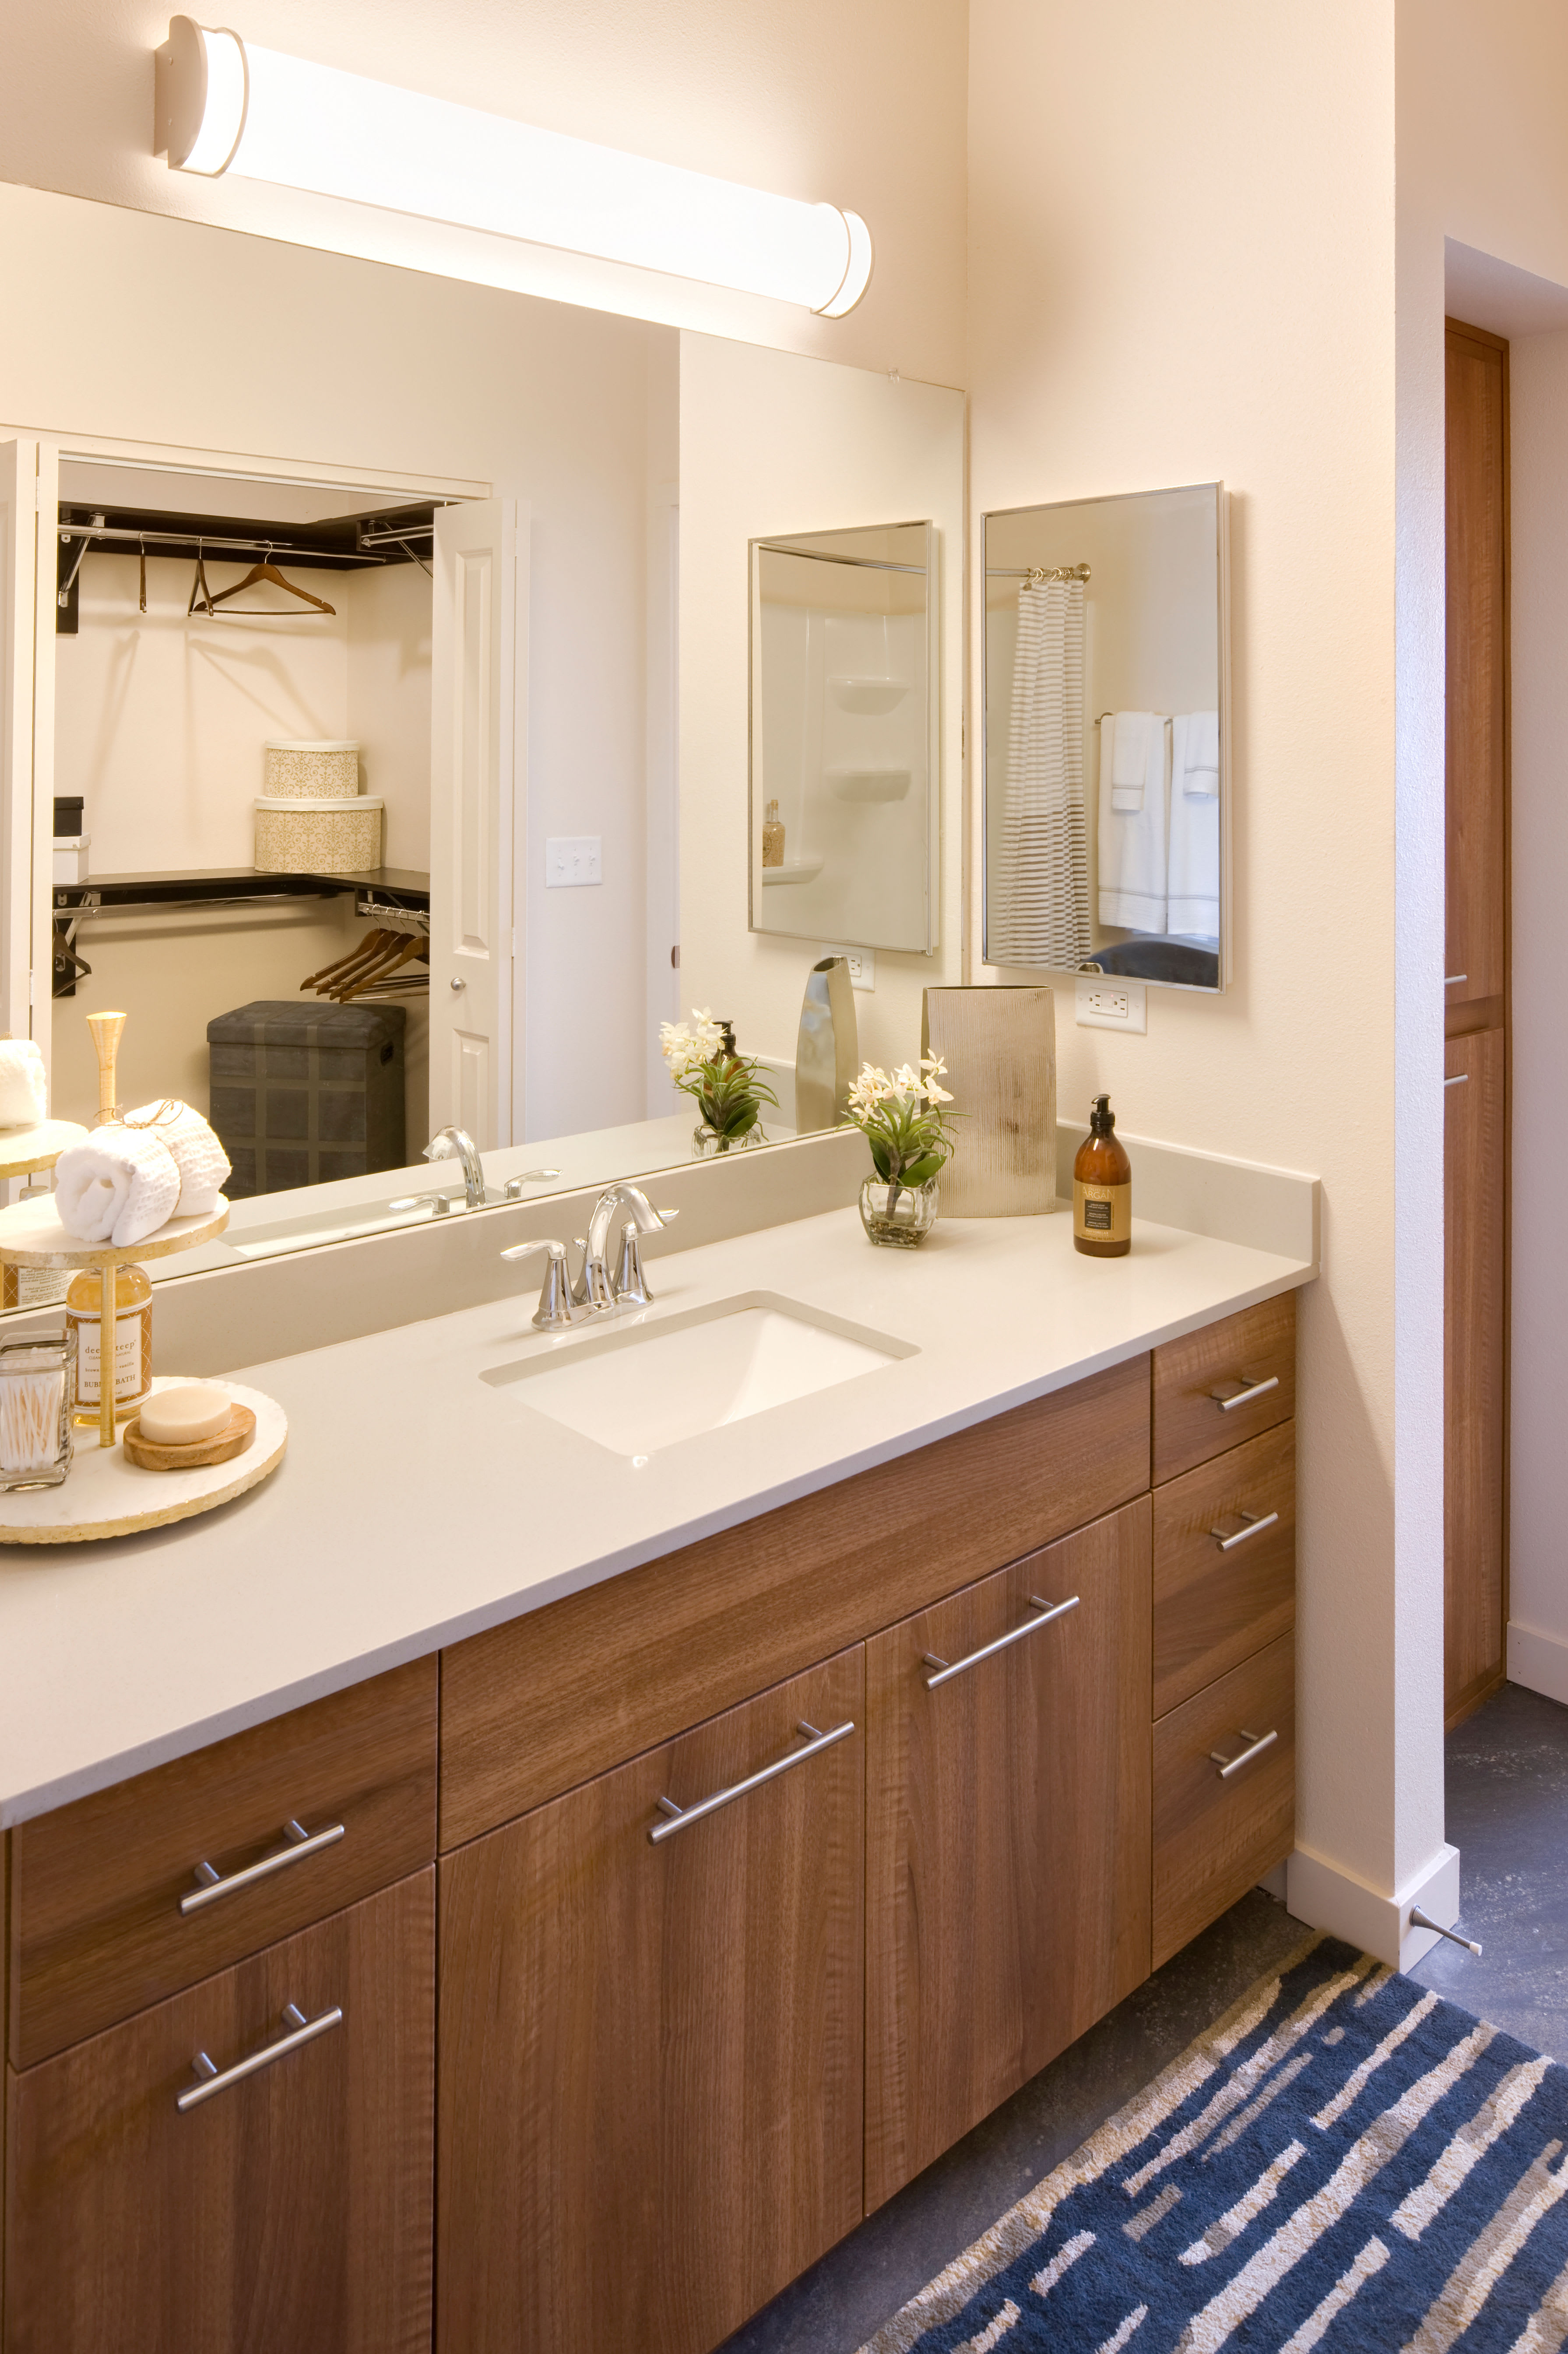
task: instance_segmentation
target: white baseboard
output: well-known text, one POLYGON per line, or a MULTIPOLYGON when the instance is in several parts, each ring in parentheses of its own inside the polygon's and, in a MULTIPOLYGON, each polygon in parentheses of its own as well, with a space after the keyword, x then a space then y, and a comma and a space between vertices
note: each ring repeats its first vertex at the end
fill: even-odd
POLYGON ((1568 1640, 1511 1620, 1507 1634, 1507 1679, 1568 1706, 1568 1640))
POLYGON ((1287 1905, 1292 1915, 1372 1955, 1391 1967, 1409 1969, 1439 1941, 1433 1931, 1410 1928, 1410 1910, 1416 1905, 1443 1926, 1453 1926, 1459 1913, 1459 1850, 1446 1843, 1421 1872, 1391 1895, 1376 1891, 1351 1874, 1299 1848, 1288 1859, 1287 1905))

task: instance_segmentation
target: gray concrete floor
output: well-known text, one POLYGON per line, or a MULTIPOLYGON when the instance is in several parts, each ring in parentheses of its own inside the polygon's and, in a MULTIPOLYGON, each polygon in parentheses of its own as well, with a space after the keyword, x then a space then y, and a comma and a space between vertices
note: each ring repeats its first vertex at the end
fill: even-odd
MULTIPOLYGON (((841 2243, 727 2342, 721 2354, 852 2354, 906 2301, 1058 2164, 1303 1937, 1304 1930, 1270 1897, 1254 1891, 993 2115, 841 2243)), ((1481 1960, 1443 1945, 1413 1975, 1554 2058, 1568 2059, 1568 1710, 1517 1686, 1508 1686, 1448 1739, 1447 1835, 1461 1850, 1465 1911, 1460 1925, 1486 1947, 1481 1960)))

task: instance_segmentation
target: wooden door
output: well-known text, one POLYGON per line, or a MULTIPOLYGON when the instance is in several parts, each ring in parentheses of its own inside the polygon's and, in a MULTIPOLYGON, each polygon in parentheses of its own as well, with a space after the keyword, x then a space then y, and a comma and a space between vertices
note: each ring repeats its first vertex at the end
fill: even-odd
POLYGON ((1456 1006, 1501 999, 1505 987, 1508 747, 1508 612, 1507 345, 1496 338, 1450 322, 1446 333, 1446 1004, 1456 1006))
POLYGON ((1445 1700, 1447 1723, 1457 1723, 1504 1678, 1506 1640, 1506 1412, 1507 1297, 1510 1179, 1508 1134, 1510 654, 1508 345, 1489 333, 1449 321, 1446 334, 1446 1124, 1445 1700))
POLYGON ((432 646, 429 1102, 431 1128, 457 1123, 485 1150, 510 1143, 523 1130, 515 1007, 515 933, 521 897, 514 890, 514 839, 525 804, 528 580, 528 511, 515 501, 488 500, 438 508, 435 514, 432 646))
POLYGON ((1501 1680, 1504 1672, 1504 1305, 1505 1259, 1504 1034, 1491 1028, 1448 1040, 1446 1051, 1445 1123, 1446 1268, 1445 1638, 1445 1712, 1450 1719, 1462 1715, 1501 1680))
POLYGON ((441 1860, 438 2349, 449 2354, 705 2354, 860 2220, 863 2076, 863 1651, 858 1646, 441 1860), (662 1798, 686 1808, 792 1755, 799 1761, 713 1812, 682 1824, 660 1809, 662 1798), (802 1725, 847 1734, 813 1750, 802 1725))
POLYGON ((1150 1507, 1146 1498, 893 1628, 868 1644, 866 2208, 874 2209, 1040 2069, 1149 1974, 1150 1946, 1150 1507), (1019 1638, 932 1689, 933 1660, 959 1663, 1020 1628, 1019 1638), (1076 1596, 1076 1607, 1047 1621, 1034 1599, 1056 1606, 1076 1596))
POLYGON ((432 1867, 8 2080, 5 2354, 412 2354, 429 2346, 433 2130, 434 1871, 432 1867), (192 2060, 205 2052, 221 2074, 293 2031, 291 2003, 308 2025, 340 2011, 336 2023, 182 2113, 176 2099, 201 2083, 192 2060))

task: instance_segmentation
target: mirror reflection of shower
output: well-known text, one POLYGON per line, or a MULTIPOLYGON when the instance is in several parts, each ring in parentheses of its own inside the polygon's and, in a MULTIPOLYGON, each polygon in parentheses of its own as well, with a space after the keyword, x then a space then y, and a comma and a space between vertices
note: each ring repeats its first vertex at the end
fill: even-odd
POLYGON ((803 535, 753 544, 752 806, 751 928, 890 949, 924 950, 934 944, 935 819, 933 525, 916 523, 803 535))

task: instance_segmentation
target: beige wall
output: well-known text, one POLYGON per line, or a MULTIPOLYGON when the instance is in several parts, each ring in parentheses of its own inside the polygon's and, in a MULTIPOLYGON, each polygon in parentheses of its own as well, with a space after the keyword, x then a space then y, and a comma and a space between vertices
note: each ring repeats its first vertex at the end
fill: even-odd
MULTIPOLYGON (((974 0, 970 10, 971 546, 982 510, 1222 478, 1232 491, 1235 984, 1218 1002, 1150 989, 1147 1038, 1078 1030, 1062 1007, 1057 1099, 1070 1115, 1107 1087, 1126 1129, 1322 1173, 1325 1185, 1324 1276, 1301 1299, 1299 1835, 1304 1844, 1383 1892, 1425 1863, 1441 1843, 1440 1548, 1408 1568, 1432 1637, 1422 1657, 1402 1656, 1394 1549, 1396 1308, 1391 1119, 1395 1059, 1394 620, 1393 53, 1389 11, 1346 0, 1304 13, 1210 0, 1174 11, 1147 0, 1107 12, 1022 0, 974 0)), ((972 600, 971 710, 980 703, 980 599, 972 600)), ((1440 1331, 1426 1314, 1413 1337, 1440 1361, 1440 1331)))
POLYGON ((681 972, 683 1006, 705 1005, 733 1019, 745 1049, 792 1063, 806 974, 826 943, 748 931, 748 541, 754 536, 931 518, 938 524, 941 635, 942 798, 940 947, 930 956, 877 952, 875 990, 855 993, 862 1055, 889 1067, 918 1055, 922 989, 961 974, 963 397, 956 392, 687 333, 681 339, 681 972))
MULTIPOLYGON (((640 6, 533 0, 525 10, 499 8, 490 0, 383 0, 372 10, 351 0, 248 0, 236 28, 255 42, 580 137, 785 194, 857 208, 875 230, 875 276, 858 310, 843 322, 817 321, 800 309, 263 185, 174 175, 152 152, 153 51, 167 36, 169 0, 51 0, 48 7, 8 11, 0 101, 0 178, 338 250, 952 383, 962 381, 964 313, 964 122, 966 13, 959 0, 660 0, 640 6)), ((376 335, 366 346, 340 346, 344 383, 363 384, 365 366, 401 369, 409 352, 376 335)))

